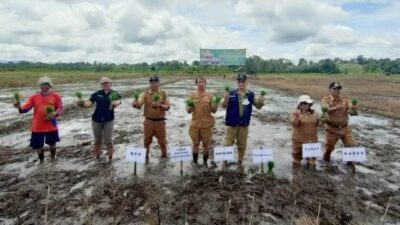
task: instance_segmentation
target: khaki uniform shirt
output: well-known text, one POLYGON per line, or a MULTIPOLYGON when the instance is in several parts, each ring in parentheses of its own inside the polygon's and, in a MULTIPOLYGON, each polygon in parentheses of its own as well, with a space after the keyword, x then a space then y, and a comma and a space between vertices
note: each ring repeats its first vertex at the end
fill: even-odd
POLYGON ((190 98, 193 100, 194 104, 194 110, 192 113, 192 118, 190 126, 200 128, 206 128, 214 126, 215 122, 215 120, 211 113, 212 113, 212 101, 213 95, 207 92, 200 92, 196 91, 191 94, 190 98))
POLYGON ((345 97, 341 96, 337 99, 335 99, 332 95, 325 97, 321 100, 321 105, 322 107, 326 107, 328 110, 332 108, 340 105, 344 105, 346 107, 343 109, 332 112, 328 112, 329 117, 330 119, 327 123, 328 126, 339 128, 348 126, 347 125, 349 120, 349 110, 352 105, 350 101, 350 100, 345 97))
POLYGON ((290 120, 293 126, 292 139, 303 143, 310 143, 317 142, 318 140, 317 132, 317 128, 319 124, 319 116, 316 112, 310 113, 312 112, 299 113, 293 112, 290 116, 290 120))
POLYGON ((166 92, 162 90, 154 91, 154 92, 150 89, 141 94, 138 101, 144 103, 144 116, 145 118, 156 119, 160 119, 165 117, 166 115, 166 111, 161 108, 162 107, 154 108, 152 107, 153 101, 153 97, 157 92, 160 96, 160 100, 159 100, 162 104, 170 106, 169 105, 169 103, 166 92))

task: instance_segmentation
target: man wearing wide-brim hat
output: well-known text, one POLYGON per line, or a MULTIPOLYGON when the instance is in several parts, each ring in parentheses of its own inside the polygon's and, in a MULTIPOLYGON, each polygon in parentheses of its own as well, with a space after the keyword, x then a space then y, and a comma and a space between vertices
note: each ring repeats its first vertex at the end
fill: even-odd
POLYGON ((334 151, 335 145, 340 138, 345 147, 351 147, 356 144, 349 125, 349 114, 351 110, 355 111, 357 107, 353 105, 349 99, 341 95, 342 85, 338 82, 330 82, 329 87, 330 95, 325 97, 321 101, 321 106, 327 110, 327 114, 329 115, 329 119, 325 121, 326 125, 325 144, 325 151, 323 157, 324 161, 330 161, 331 157, 331 153, 334 151))
POLYGON ((53 83, 49 77, 39 77, 37 84, 40 88, 40 91, 30 96, 22 106, 18 101, 14 105, 19 111, 19 113, 27 113, 33 108, 34 110, 31 131, 32 130, 30 145, 37 153, 41 164, 44 162, 44 154, 43 150, 44 144, 50 145, 51 160, 55 159, 56 153, 56 143, 60 141, 58 130, 57 122, 56 118, 62 113, 63 109, 62 101, 59 93, 52 91, 53 83))

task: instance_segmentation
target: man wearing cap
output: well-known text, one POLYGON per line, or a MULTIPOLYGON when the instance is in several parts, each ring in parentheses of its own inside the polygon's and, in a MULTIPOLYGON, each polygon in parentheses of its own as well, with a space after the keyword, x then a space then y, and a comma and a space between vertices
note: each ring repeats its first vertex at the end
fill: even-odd
POLYGON ((101 148, 102 142, 106 145, 108 154, 109 161, 111 162, 112 160, 114 149, 112 136, 113 138, 114 118, 114 109, 121 104, 121 95, 116 91, 112 89, 112 85, 111 80, 107 77, 102 77, 100 80, 100 84, 102 89, 95 92, 91 95, 90 99, 86 101, 81 101, 77 104, 86 108, 91 108, 95 103, 96 105, 95 109, 92 115, 92 128, 94 136, 95 143, 94 144, 94 150, 96 158, 99 159, 101 152, 101 148))
POLYGON ((213 95, 207 92, 205 88, 206 84, 206 80, 203 76, 199 76, 195 79, 195 83, 197 87, 197 91, 192 93, 190 97, 194 104, 194 106, 187 106, 187 113, 192 114, 192 118, 189 129, 189 134, 191 138, 193 145, 192 143, 193 162, 197 165, 200 143, 202 143, 203 151, 203 162, 206 166, 207 163, 209 150, 209 143, 211 139, 212 135, 212 129, 215 123, 215 118, 211 115, 217 111, 218 105, 213 102, 213 95))
POLYGON ((149 79, 149 89, 144 92, 140 95, 139 99, 132 102, 132 107, 139 109, 144 105, 144 112, 143 114, 145 118, 143 123, 144 127, 144 146, 146 149, 146 158, 148 161, 149 155, 150 145, 154 136, 156 137, 161 150, 161 154, 162 158, 167 158, 167 151, 166 144, 167 146, 166 133, 166 113, 170 108, 170 106, 166 92, 160 89, 160 79, 156 76, 151 76, 149 79))
POLYGON ((254 92, 246 89, 248 83, 247 80, 247 76, 244 74, 238 74, 237 79, 237 89, 224 94, 224 100, 222 103, 222 107, 226 109, 225 125, 226 125, 224 142, 224 146, 231 146, 236 143, 238 151, 238 162, 240 166, 242 162, 245 154, 247 144, 248 128, 252 112, 252 108, 253 104, 257 109, 261 109, 264 104, 264 96, 255 96, 254 92))
POLYGON ((340 138, 345 147, 351 147, 355 145, 355 141, 351 132, 351 128, 348 124, 349 120, 349 113, 351 110, 355 111, 357 107, 352 105, 351 101, 347 98, 341 95, 341 91, 342 87, 340 83, 336 82, 333 82, 329 84, 330 95, 325 97, 321 101, 321 106, 326 108, 330 119, 324 121, 326 124, 325 147, 325 151, 323 157, 324 161, 330 161, 331 154, 334 149, 336 143, 340 138))
MULTIPOLYGON (((295 112, 291 113, 290 117, 290 121, 293 127, 292 136, 292 152, 293 166, 296 167, 301 164, 302 156, 302 145, 308 143, 316 143, 318 140, 317 131, 318 125, 322 124, 319 119, 319 115, 311 107, 314 101, 307 95, 301 95, 298 100, 297 107, 295 112)), ((314 166, 316 158, 307 158, 307 164, 314 166)))
POLYGON ((21 106, 19 102, 17 102, 13 105, 19 110, 19 113, 26 113, 34 108, 32 124, 31 130, 32 130, 30 145, 33 149, 37 151, 40 163, 44 163, 44 155, 43 148, 45 143, 50 146, 51 159, 54 160, 56 155, 56 143, 60 141, 58 131, 57 122, 56 118, 63 112, 63 106, 60 94, 51 90, 53 86, 52 80, 48 77, 40 77, 37 84, 40 88, 40 92, 37 93, 30 96, 26 102, 21 106))

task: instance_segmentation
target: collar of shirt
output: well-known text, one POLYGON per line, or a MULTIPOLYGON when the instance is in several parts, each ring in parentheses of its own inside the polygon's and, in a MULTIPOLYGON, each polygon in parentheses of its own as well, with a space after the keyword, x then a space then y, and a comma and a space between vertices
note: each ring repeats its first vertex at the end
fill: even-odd
POLYGON ((40 93, 42 96, 46 96, 51 94, 52 92, 50 89, 48 92, 44 93, 40 91, 40 93))

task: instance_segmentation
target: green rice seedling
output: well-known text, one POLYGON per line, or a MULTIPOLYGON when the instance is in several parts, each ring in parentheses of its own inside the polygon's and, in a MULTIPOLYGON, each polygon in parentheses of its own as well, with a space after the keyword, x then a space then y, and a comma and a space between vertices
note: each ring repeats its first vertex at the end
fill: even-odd
POLYGON ((225 85, 224 88, 226 92, 230 92, 231 88, 229 85, 225 85))
POLYGON ((161 98, 160 94, 159 93, 155 93, 152 97, 153 101, 156 102, 160 100, 161 98))
POLYGON ((213 105, 217 105, 221 102, 222 98, 221 96, 217 95, 213 95, 212 100, 213 105))
POLYGON ((194 103, 192 99, 190 98, 189 98, 184 102, 186 102, 186 106, 190 108, 190 107, 194 107, 194 103))
POLYGON ((261 96, 265 96, 266 95, 266 91, 264 90, 261 91, 261 96))

